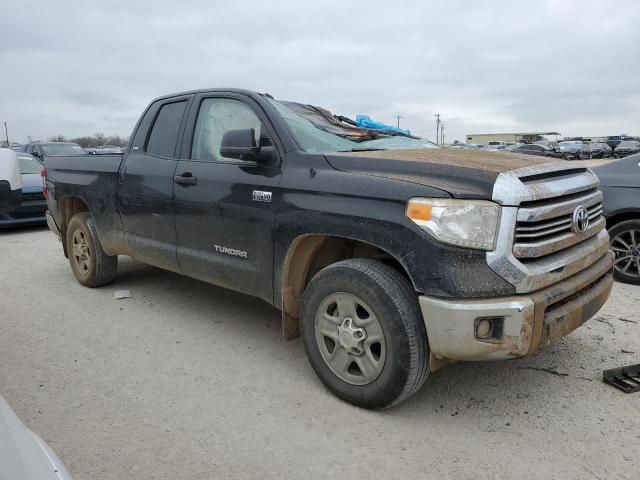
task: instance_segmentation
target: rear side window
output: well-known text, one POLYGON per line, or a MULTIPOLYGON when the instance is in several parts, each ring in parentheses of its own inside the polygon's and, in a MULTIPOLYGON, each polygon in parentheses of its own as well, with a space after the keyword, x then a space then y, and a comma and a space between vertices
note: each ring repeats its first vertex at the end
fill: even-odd
POLYGON ((147 144, 146 152, 150 154, 165 157, 173 158, 174 156, 179 130, 182 119, 187 104, 186 100, 163 105, 160 110, 153 125, 147 144))

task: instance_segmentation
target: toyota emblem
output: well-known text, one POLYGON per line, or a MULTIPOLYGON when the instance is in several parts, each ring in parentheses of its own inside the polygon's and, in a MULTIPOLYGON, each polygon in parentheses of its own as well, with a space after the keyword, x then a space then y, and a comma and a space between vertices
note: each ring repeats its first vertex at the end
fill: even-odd
POLYGON ((582 233, 586 231, 589 226, 589 213, 587 209, 583 206, 579 206, 574 210, 573 217, 573 227, 574 231, 578 233, 582 233))

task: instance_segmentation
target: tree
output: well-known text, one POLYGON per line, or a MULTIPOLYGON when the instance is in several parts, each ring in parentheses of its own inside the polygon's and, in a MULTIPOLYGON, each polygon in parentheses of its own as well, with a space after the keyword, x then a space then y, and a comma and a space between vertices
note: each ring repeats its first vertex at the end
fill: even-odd
POLYGON ((67 141, 65 137, 64 136, 59 134, 50 138, 49 139, 50 142, 65 142, 67 141))

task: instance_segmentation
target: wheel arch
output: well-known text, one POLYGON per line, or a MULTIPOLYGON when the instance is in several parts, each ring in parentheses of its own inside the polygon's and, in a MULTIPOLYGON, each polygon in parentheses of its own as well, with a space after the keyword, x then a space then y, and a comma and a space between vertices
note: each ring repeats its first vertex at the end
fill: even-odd
POLYGON ((63 250, 66 258, 68 258, 68 254, 66 238, 68 226, 71 219, 78 213, 84 212, 91 213, 87 203, 79 197, 75 196, 65 196, 59 200, 58 209, 60 220, 60 231, 62 239, 63 250))
POLYGON ((628 220, 640 220, 640 209, 626 209, 611 213, 607 216, 606 220, 606 224, 607 230, 611 228, 615 225, 628 220))
POLYGON ((281 282, 282 329, 284 338, 291 339, 299 336, 299 320, 303 294, 307 284, 314 275, 323 268, 334 263, 351 258, 369 258, 377 260, 389 265, 406 277, 415 289, 415 284, 405 265, 396 256, 384 249, 367 241, 350 237, 331 234, 304 234, 295 238, 288 248, 282 271, 281 282))

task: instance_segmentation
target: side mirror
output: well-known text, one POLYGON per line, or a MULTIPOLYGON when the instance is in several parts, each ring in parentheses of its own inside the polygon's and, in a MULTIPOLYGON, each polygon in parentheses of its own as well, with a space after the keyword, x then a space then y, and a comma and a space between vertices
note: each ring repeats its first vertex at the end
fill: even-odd
POLYGON ((30 153, 30 154, 35 157, 40 158, 40 153, 36 150, 35 150, 30 153))
POLYGON ((273 158, 275 151, 272 146, 265 146, 261 147, 256 145, 255 138, 255 131, 252 127, 251 129, 231 130, 226 131, 222 138, 220 150, 220 155, 224 157, 248 161, 267 162, 273 158))

